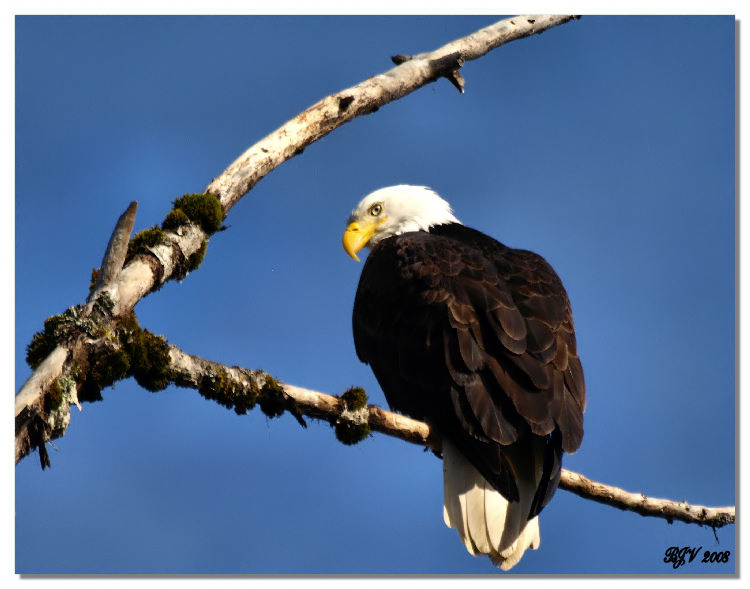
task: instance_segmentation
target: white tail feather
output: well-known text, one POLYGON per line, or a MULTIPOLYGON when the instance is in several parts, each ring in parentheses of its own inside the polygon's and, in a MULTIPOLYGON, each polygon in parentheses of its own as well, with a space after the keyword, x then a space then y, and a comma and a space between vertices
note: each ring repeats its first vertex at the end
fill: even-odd
POLYGON ((456 528, 469 553, 475 556, 479 553, 470 536, 466 503, 465 482, 468 478, 472 478, 475 470, 471 464, 467 462, 459 452, 455 451, 448 454, 443 453, 444 482, 444 517, 448 526, 456 528), (451 476, 446 475, 450 472, 451 476))
POLYGON ((475 469, 473 473, 474 477, 473 483, 465 494, 468 526, 470 536, 479 554, 490 554, 493 548, 490 544, 485 516, 485 480, 475 469))
POLYGON ((448 440, 443 441, 444 496, 444 519, 447 526, 455 528, 467 549, 472 555, 485 554, 498 566, 504 570, 508 570, 518 563, 526 550, 538 548, 540 542, 538 518, 526 519, 541 475, 541 469, 536 463, 542 457, 535 456, 536 452, 522 460, 512 460, 519 474, 518 484, 521 501, 509 503, 498 491, 494 489, 474 467, 448 440))

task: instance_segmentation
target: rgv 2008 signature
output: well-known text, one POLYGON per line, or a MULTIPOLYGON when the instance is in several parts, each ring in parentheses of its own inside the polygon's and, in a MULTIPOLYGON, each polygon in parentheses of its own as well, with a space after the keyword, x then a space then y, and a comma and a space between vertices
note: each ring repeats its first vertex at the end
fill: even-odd
MULTIPOLYGON (((696 548, 687 546, 683 547, 678 547, 674 546, 668 548, 665 552, 664 563, 672 563, 673 568, 676 569, 688 563, 692 563, 703 547, 700 546, 696 548)), ((706 550, 703 553, 702 559, 698 562, 707 563, 728 563, 731 551, 710 551, 706 550)))

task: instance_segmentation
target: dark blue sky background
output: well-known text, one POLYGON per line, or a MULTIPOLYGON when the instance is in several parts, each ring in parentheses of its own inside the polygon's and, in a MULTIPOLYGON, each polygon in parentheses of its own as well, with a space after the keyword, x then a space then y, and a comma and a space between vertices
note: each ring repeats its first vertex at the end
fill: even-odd
MULTIPOLYGON (((141 324, 192 354, 269 372, 286 382, 338 395, 354 383, 366 387, 374 404, 385 405, 376 381, 354 353, 349 316, 361 267, 345 255, 339 241, 349 212, 363 195, 386 184, 428 184, 451 202, 460 220, 510 245, 539 252, 558 270, 572 302, 589 397, 582 448, 563 465, 598 481, 649 495, 713 506, 735 504, 735 310, 734 17, 722 17, 588 17, 510 44, 464 66, 464 96, 443 79, 334 132, 267 176, 229 213, 228 230, 214 235, 200 270, 144 299, 136 308, 141 324)), ((31 374, 24 362, 25 347, 46 317, 85 300, 91 269, 98 266, 115 221, 132 199, 139 202, 136 231, 160 223, 176 197, 201 190, 245 149, 315 101, 391 67, 389 55, 430 50, 498 20, 493 17, 17 17, 16 24, 15 389, 31 374)), ((270 421, 258 410, 241 417, 185 388, 149 393, 129 379, 104 392, 104 401, 74 409, 70 429, 51 451, 52 468, 42 473, 35 453, 15 468, 15 566, 20 573, 494 573, 489 560, 471 557, 442 519, 442 464, 420 448, 376 434, 354 448, 338 444, 329 425, 313 422, 304 431, 289 414, 270 421)), ((541 516, 541 548, 527 554, 513 573, 734 573, 735 528, 712 529, 648 518, 594 503, 560 490, 541 516), (729 564, 690 563, 676 571, 662 560, 670 545, 733 552, 729 564)))

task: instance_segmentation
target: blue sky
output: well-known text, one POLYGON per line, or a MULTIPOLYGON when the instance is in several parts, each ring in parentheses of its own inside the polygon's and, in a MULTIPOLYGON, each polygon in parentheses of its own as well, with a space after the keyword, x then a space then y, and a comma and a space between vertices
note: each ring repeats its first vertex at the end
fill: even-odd
MULTIPOLYGON (((264 369, 283 381, 337 395, 353 384, 365 386, 373 403, 385 405, 374 377, 354 354, 350 319, 360 267, 343 253, 339 239, 349 212, 363 195, 386 184, 427 184, 451 202, 459 219, 509 245, 539 252, 557 269, 571 297, 588 394, 584 442, 563 465, 593 479, 637 492, 713 506, 735 504, 735 310, 734 17, 722 17, 588 17, 507 45, 464 67, 464 96, 443 79, 334 132, 267 176, 232 210, 198 271, 144 299, 136 307, 141 324, 187 351, 223 363, 264 369)), ((176 197, 201 190, 246 148, 319 99, 391 67, 389 55, 427 51, 496 21, 492 17, 20 17, 16 18, 15 389, 30 375, 24 349, 45 318, 85 299, 92 267, 98 266, 114 223, 131 200, 139 201, 136 231, 161 222, 176 197)), ((42 472, 35 454, 15 469, 15 567, 17 573, 495 573, 489 560, 471 557, 442 520, 441 463, 420 448, 376 434, 354 448, 338 444, 329 425, 313 422, 304 431, 289 414, 270 421, 258 410, 240 417, 184 388, 149 393, 129 379, 104 392, 104 401, 74 411, 70 428, 51 451, 52 468, 42 472)), ((541 548, 528 553, 512 573, 734 573, 735 527, 713 530, 650 518, 593 503, 561 490, 541 515, 541 548), (690 563, 676 571, 662 561, 670 545, 732 552, 728 564, 690 563)))

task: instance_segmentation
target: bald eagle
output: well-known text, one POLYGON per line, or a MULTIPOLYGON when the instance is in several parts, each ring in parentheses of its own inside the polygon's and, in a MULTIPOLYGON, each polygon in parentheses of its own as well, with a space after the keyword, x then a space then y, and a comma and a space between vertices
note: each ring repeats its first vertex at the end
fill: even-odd
POLYGON ((576 452, 582 440, 585 388, 581 364, 577 355, 570 301, 557 274, 541 256, 528 251, 510 248, 480 232, 460 224, 447 202, 427 187, 402 185, 379 189, 365 197, 351 213, 343 238, 343 247, 353 259, 364 246, 371 249, 362 271, 353 308, 354 342, 359 359, 370 365, 392 409, 430 424, 442 437, 444 484, 444 522, 456 529, 467 550, 473 555, 484 554, 505 571, 514 566, 528 548, 537 549, 540 542, 538 514, 551 499, 560 481, 562 452, 576 452))

